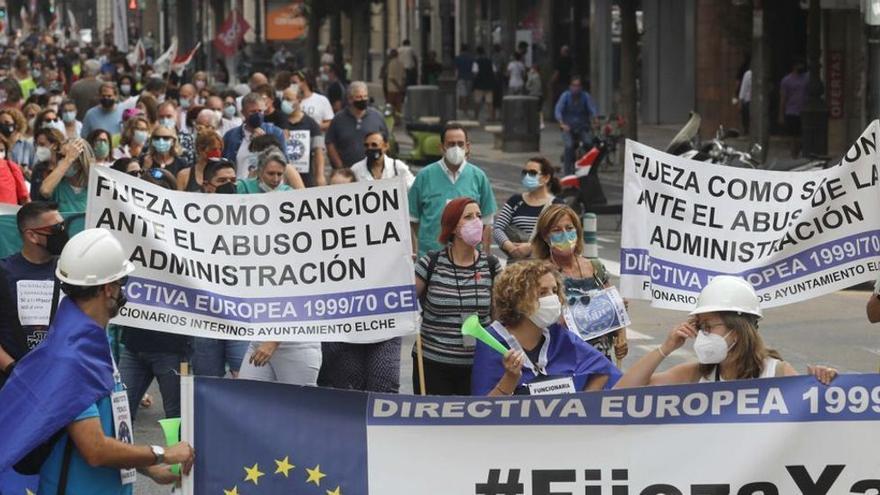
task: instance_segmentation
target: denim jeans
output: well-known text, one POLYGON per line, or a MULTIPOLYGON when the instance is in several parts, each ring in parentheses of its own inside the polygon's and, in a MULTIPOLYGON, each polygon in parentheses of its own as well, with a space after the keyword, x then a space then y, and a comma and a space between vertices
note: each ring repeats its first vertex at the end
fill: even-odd
POLYGON ((583 144, 585 148, 589 149, 592 146, 593 140, 590 129, 585 127, 581 129, 573 129, 568 132, 562 132, 562 138, 564 147, 563 162, 563 167, 564 175, 569 175, 574 174, 575 168, 575 160, 580 157, 575 157, 575 153, 579 142, 583 144))
POLYGON ((163 403, 166 418, 180 417, 181 400, 180 395, 180 378, 179 371, 180 363, 187 360, 187 356, 178 353, 162 352, 133 352, 124 347, 121 352, 118 368, 124 384, 126 385, 132 420, 135 419, 140 401, 154 378, 158 381, 163 403))
POLYGON ((248 341, 227 340, 207 338, 195 338, 193 345, 194 349, 193 360, 193 371, 194 375, 222 377, 226 375, 227 365, 230 371, 236 373, 240 370, 242 361, 249 345, 248 341))

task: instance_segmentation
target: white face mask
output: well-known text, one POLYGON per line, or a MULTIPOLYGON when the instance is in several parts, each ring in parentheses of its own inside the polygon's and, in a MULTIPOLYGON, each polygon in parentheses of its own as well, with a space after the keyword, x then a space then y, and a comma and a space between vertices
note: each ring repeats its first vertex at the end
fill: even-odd
POLYGON ((34 158, 37 163, 47 161, 51 158, 52 152, 48 147, 40 146, 36 146, 34 158))
POLYGON ((562 308, 559 298, 555 293, 550 295, 539 298, 539 308, 528 318, 537 326, 543 329, 548 327, 559 320, 562 308))
POLYGON ((717 364, 722 362, 727 356, 729 347, 725 338, 729 333, 723 336, 716 334, 707 333, 700 331, 694 342, 694 351, 698 359, 701 364, 717 364))
POLYGON ((448 164, 455 166, 461 165, 464 162, 466 153, 464 149, 457 146, 453 146, 445 150, 445 159, 448 164))

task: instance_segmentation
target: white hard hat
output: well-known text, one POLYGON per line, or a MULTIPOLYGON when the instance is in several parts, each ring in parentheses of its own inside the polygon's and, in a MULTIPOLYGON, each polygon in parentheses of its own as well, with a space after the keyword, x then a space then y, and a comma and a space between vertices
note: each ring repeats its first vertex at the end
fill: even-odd
POLYGON ((743 278, 729 275, 720 275, 713 278, 703 289, 698 297, 697 306, 690 314, 694 315, 715 312, 733 312, 749 314, 762 318, 762 313, 757 295, 751 284, 743 278))
POLYGON ((83 230, 71 238, 66 244, 58 260, 56 271, 57 278, 65 283, 76 286, 98 286, 119 280, 134 270, 134 265, 128 260, 120 243, 108 230, 97 228, 83 230))

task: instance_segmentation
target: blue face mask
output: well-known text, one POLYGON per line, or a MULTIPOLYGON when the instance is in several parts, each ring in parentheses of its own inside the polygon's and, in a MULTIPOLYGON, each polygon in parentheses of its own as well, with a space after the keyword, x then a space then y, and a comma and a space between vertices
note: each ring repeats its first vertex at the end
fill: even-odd
POLYGON ((288 115, 293 114, 296 108, 294 106, 290 101, 284 100, 281 103, 281 111, 286 115, 288 115))
POLYGON ((166 127, 172 129, 176 127, 175 122, 173 118, 160 118, 159 121, 160 126, 166 127))
POLYGON ((522 185, 527 191, 531 191, 541 186, 539 179, 537 175, 534 176, 530 175, 524 175, 522 179, 522 185))
POLYGON ((152 145, 155 150, 160 153, 165 153, 169 151, 171 147, 171 140, 153 140, 152 145))
POLYGON ((551 233, 549 237, 550 243, 552 247, 560 251, 570 251, 576 244, 578 235, 576 230, 572 230, 568 231, 551 233))

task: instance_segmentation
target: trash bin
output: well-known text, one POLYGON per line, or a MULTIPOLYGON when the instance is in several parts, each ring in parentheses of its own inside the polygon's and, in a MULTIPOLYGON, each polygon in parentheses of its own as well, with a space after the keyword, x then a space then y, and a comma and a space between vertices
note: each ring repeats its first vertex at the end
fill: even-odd
POLYGON ((404 120, 407 125, 419 122, 420 117, 427 116, 439 116, 440 98, 439 86, 434 85, 417 85, 407 87, 403 111, 403 116, 404 120))
POLYGON ((530 96, 509 95, 502 98, 502 123, 503 127, 502 140, 502 152, 524 152, 539 151, 540 147, 539 109, 538 98, 530 96))

